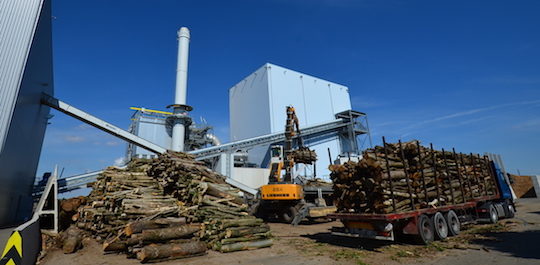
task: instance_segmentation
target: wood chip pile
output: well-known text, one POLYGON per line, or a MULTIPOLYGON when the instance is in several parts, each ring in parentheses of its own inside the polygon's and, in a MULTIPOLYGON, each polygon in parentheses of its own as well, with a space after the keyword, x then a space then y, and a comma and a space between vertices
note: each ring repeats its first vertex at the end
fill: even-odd
POLYGON ((210 170, 191 156, 181 153, 167 153, 156 159, 134 161, 125 169, 111 167, 104 171, 95 183, 86 203, 73 218, 78 228, 91 232, 94 237, 103 243, 104 252, 122 252, 143 262, 152 262, 200 255, 204 255, 208 248, 224 252, 261 248, 272 245, 271 235, 268 227, 263 221, 252 216, 247 211, 248 207, 241 196, 240 191, 225 183, 222 176, 210 170))
POLYGON ((487 158, 479 155, 455 153, 455 151, 434 150, 420 145, 417 140, 405 143, 386 144, 385 147, 380 146, 364 151, 362 159, 358 162, 351 161, 341 165, 330 165, 331 177, 334 184, 334 195, 339 212, 372 213, 385 213, 402 212, 429 207, 463 203, 479 197, 495 195, 497 190, 490 163, 487 158))

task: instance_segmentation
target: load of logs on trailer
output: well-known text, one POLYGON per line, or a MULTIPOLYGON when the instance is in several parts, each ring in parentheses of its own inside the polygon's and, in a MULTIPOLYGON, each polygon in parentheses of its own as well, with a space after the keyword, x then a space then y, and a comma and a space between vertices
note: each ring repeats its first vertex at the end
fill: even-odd
POLYGON ((366 150, 363 154, 363 158, 357 162, 350 161, 340 165, 330 165, 335 199, 339 212, 368 213, 394 213, 465 202, 473 199, 496 194, 496 185, 488 158, 479 155, 456 153, 456 151, 434 150, 432 145, 428 147, 423 146, 417 141, 402 143, 384 143, 384 147, 380 146, 366 150))
MULTIPOLYGON (((122 252, 143 262, 151 262, 202 255, 206 254, 208 248, 223 252, 254 249, 271 246, 272 242, 270 229, 262 220, 249 215, 247 205, 240 196, 240 191, 225 183, 224 177, 212 171, 189 155, 181 153, 167 153, 154 160, 134 160, 124 169, 113 167, 106 169, 92 186, 92 191, 86 199, 86 204, 80 206, 76 214, 71 219, 76 223, 69 228, 70 234, 78 234, 72 231, 75 228, 81 229, 103 243, 104 252, 122 252)), ((80 240, 80 235, 75 238, 80 240)))

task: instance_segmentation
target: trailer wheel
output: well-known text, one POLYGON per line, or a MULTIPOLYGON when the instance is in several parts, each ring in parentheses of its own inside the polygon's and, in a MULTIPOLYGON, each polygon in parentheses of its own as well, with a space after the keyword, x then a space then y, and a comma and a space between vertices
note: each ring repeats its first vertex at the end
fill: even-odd
POLYGON ((459 234, 461 225, 458 217, 456 213, 452 210, 451 210, 445 214, 445 218, 448 226, 448 233, 450 236, 454 236, 459 234))
POLYGON ((436 237, 437 238, 442 240, 448 237, 448 226, 446 220, 443 215, 442 213, 438 212, 436 214, 432 216, 432 220, 436 237))
POLYGON ((418 217, 417 222, 418 235, 417 236, 417 241, 422 244, 427 244, 433 241, 434 239, 434 228, 433 223, 429 217, 423 214, 418 217))
POLYGON ((498 214, 495 208, 492 204, 490 204, 488 210, 489 208, 489 222, 492 224, 494 224, 498 222, 498 214))
POLYGON ((506 200, 503 205, 505 209, 505 217, 508 218, 513 218, 515 215, 515 209, 512 203, 509 203, 508 200, 506 200))

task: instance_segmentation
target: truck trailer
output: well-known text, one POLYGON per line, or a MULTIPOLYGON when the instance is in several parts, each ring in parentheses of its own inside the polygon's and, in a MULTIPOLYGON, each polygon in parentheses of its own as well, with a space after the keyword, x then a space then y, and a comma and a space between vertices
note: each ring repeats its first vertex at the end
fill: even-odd
MULTIPOLYGON (((446 205, 435 206, 429 205, 416 209, 392 211, 387 213, 355 212, 343 210, 337 213, 331 214, 328 217, 342 221, 343 227, 333 227, 331 231, 333 235, 361 238, 367 238, 393 241, 398 237, 406 235, 414 238, 417 243, 426 244, 435 240, 440 240, 459 234, 462 225, 479 222, 486 223, 495 223, 501 218, 514 218, 515 207, 510 186, 499 165, 485 157, 483 159, 489 167, 486 178, 496 184, 492 192, 483 196, 473 196, 458 203, 449 201, 446 205)), ((457 192, 464 187, 450 188, 452 193, 457 192)), ((420 175, 424 178, 424 172, 420 175)), ((466 184, 460 181, 460 185, 466 184)), ((459 162, 455 163, 459 166, 459 162)))

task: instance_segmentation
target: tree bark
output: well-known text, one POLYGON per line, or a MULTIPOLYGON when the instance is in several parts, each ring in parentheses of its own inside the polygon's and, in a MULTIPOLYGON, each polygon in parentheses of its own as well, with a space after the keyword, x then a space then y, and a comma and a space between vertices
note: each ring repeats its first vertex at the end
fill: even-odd
POLYGON ((76 251, 82 246, 81 241, 82 243, 82 234, 80 230, 74 226, 70 226, 65 232, 64 230, 63 250, 65 254, 72 253, 76 251))
POLYGON ((203 255, 207 252, 206 244, 198 241, 193 242, 178 244, 169 244, 161 245, 153 244, 143 247, 137 254, 137 258, 143 263, 153 261, 160 261, 174 259, 185 258, 199 255, 203 255))
POLYGON ((137 221, 127 224, 124 230, 126 235, 129 236, 136 233, 141 233, 143 230, 163 228, 169 226, 177 226, 181 225, 186 224, 186 219, 184 216, 179 218, 162 218, 150 220, 141 220, 137 221))
POLYGON ((230 244, 222 245, 219 250, 219 251, 224 253, 229 252, 245 250, 259 249, 260 248, 269 247, 273 244, 273 240, 271 239, 265 239, 267 240, 253 241, 241 242, 230 244))
POLYGON ((269 226, 265 224, 257 227, 231 227, 226 229, 225 234, 225 238, 238 237, 244 236, 247 235, 260 233, 264 233, 269 231, 269 226))
POLYGON ((154 242, 167 241, 167 240, 183 238, 192 236, 192 235, 200 230, 201 228, 188 225, 183 225, 179 226, 159 229, 151 229, 142 231, 142 240, 145 242, 154 242))

